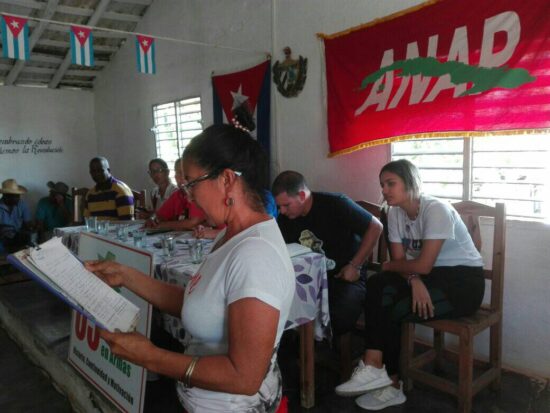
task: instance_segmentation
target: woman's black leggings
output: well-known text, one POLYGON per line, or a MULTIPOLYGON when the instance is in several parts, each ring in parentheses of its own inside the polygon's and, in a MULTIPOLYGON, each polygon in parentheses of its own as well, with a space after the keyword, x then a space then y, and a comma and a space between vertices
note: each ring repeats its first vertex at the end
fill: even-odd
MULTIPOLYGON (((401 322, 418 322, 425 321, 412 312, 412 298, 411 289, 406 280, 397 273, 391 272, 383 272, 374 275, 368 279, 366 291, 366 331, 365 338, 367 350, 372 349, 382 351, 384 364, 389 375, 397 374, 399 367, 401 328, 401 322)), ((485 284, 482 267, 453 266, 451 267, 434 267, 430 273, 421 277, 428 290, 434 307, 434 319, 463 317, 474 313, 479 307, 483 299, 485 284)))

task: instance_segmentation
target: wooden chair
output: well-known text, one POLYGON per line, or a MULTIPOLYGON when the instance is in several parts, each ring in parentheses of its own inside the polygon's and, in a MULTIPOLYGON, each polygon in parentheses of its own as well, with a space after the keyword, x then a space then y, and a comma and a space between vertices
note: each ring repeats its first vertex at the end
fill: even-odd
MULTIPOLYGON (((340 378, 343 382, 350 378, 354 362, 351 349, 352 332, 348 332, 338 337, 338 342, 340 361, 340 378)), ((372 254, 368 257, 367 262, 373 264, 380 264, 386 261, 388 257, 388 246, 383 232, 382 232, 372 254)), ((361 200, 355 202, 366 210, 372 215, 380 220, 381 218, 381 205, 366 201, 361 200)), ((360 331, 364 330, 364 319, 362 315, 356 324, 356 329, 360 331)))
POLYGON ((137 219, 137 216, 140 211, 144 211, 146 207, 146 190, 137 191, 132 189, 132 193, 134 198, 134 213, 135 214, 137 219))
POLYGON ((83 187, 81 188, 73 187, 71 191, 73 202, 73 223, 77 224, 83 222, 83 214, 85 207, 85 202, 86 196, 89 190, 88 188, 83 187))
POLYGON ((469 201, 454 204, 466 225, 477 247, 481 252, 481 242, 479 217, 494 217, 492 265, 490 270, 484 270, 485 278, 491 280, 491 295, 489 304, 484 304, 474 315, 457 319, 428 321, 420 324, 434 329, 433 348, 419 355, 414 356, 415 323, 404 323, 402 329, 401 374, 406 388, 411 389, 413 380, 457 396, 459 412, 471 412, 472 397, 490 383, 493 389, 499 389, 501 378, 502 337, 503 280, 505 253, 505 228, 506 216, 504 203, 498 203, 493 207, 469 201), (474 361, 474 336, 490 327, 490 343, 489 368, 474 379, 473 373, 474 361), (444 356, 458 359, 458 383, 445 379, 421 368, 434 360, 437 366, 441 366, 444 356), (458 356, 444 349, 444 333, 450 333, 458 336, 459 341, 458 356))

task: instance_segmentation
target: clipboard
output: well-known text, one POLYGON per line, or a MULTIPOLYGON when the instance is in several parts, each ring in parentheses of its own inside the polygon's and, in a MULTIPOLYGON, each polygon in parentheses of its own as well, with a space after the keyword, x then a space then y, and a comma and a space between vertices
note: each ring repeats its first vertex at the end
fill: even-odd
MULTIPOLYGON (((135 330, 139 316, 139 308, 122 296, 117 293, 101 280, 82 268, 81 261, 60 244, 60 240, 55 241, 51 240, 42 245, 48 246, 41 257, 39 253, 40 247, 22 250, 8 256, 8 261, 21 271, 36 281, 44 288, 53 294, 75 310, 102 328, 112 332, 117 330, 128 332, 135 330), (65 269, 58 272, 39 268, 40 263, 47 262, 51 256, 56 256, 60 263, 67 262, 65 269), (79 262, 76 265, 75 259, 79 262)), ((63 265, 59 264, 56 269, 63 265)))
POLYGON ((8 255, 7 260, 20 271, 34 280, 42 287, 64 302, 69 306, 93 322, 102 329, 109 330, 104 325, 88 312, 72 298, 68 295, 54 283, 39 269, 27 259, 28 254, 28 250, 22 250, 16 253, 8 255))

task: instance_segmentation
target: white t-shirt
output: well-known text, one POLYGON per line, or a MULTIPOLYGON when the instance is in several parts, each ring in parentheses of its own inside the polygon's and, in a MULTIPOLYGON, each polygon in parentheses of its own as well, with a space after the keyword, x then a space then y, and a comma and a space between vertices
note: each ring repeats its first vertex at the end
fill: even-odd
MULTIPOLYGON (((280 314, 274 347, 278 345, 288 316, 295 290, 295 274, 285 243, 275 220, 271 219, 255 225, 236 235, 208 256, 186 287, 182 312, 182 322, 186 332, 186 354, 202 356, 228 354, 228 308, 230 304, 244 298, 254 297, 278 310, 280 314)), ((245 411, 258 404, 260 395, 249 396, 210 391, 194 387, 188 389, 178 386, 178 392, 186 410, 191 412, 214 411, 245 411)), ((281 390, 269 388, 273 380, 266 376, 261 392, 270 392, 281 390)), ((217 239, 224 235, 224 229, 217 239)), ((272 361, 277 357, 275 352, 272 361)))
POLYGON ((402 243, 407 259, 411 260, 419 257, 422 247, 422 241, 430 239, 441 239, 445 240, 433 266, 456 266, 461 265, 474 267, 483 265, 482 257, 475 247, 466 227, 457 211, 451 205, 433 197, 423 194, 420 198, 420 210, 415 220, 411 220, 403 209, 396 207, 391 207, 388 213, 388 229, 390 243, 402 243))
POLYGON ((170 182, 167 187, 163 196, 160 195, 159 187, 157 186, 152 189, 148 194, 146 201, 146 206, 147 210, 151 211, 154 209, 156 212, 164 202, 177 190, 178 190, 177 186, 170 182), (153 209, 153 201, 156 197, 156 203, 153 209))

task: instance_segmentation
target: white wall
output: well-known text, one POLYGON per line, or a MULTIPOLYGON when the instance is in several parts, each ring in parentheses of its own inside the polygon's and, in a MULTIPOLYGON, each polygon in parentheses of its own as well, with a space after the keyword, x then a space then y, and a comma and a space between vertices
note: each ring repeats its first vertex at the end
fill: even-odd
MULTIPOLYGON (((213 123, 211 81, 210 77, 213 70, 246 67, 258 62, 262 58, 261 54, 216 49, 179 43, 159 41, 156 46, 157 76, 138 74, 136 68, 134 39, 130 39, 98 80, 95 88, 96 98, 95 105, 99 150, 108 156, 114 174, 135 188, 144 188, 152 185, 146 173, 148 161, 156 156, 153 132, 149 131, 153 124, 152 105, 183 98, 200 96, 202 100, 202 114, 205 127, 213 123)), ((248 49, 270 50, 270 4, 266 1, 233 1, 222 2, 211 0, 198 1, 184 0, 161 0, 152 4, 137 31, 181 39, 196 40, 248 49)))
MULTIPOLYGON (((420 3, 420 0, 341 0, 275 0, 271 2, 256 0, 180 0, 155 1, 138 28, 140 32, 257 50, 271 51, 274 60, 283 60, 282 47, 291 46, 294 58, 300 55, 309 58, 307 82, 299 97, 286 99, 272 87, 273 152, 277 170, 294 169, 303 172, 313 189, 345 192, 355 199, 379 200, 378 171, 389 158, 389 146, 380 146, 331 159, 327 158, 328 148, 325 113, 322 96, 323 85, 321 48, 315 34, 319 32, 333 33, 420 3)), ((212 70, 230 70, 257 63, 262 56, 253 53, 231 52, 217 49, 164 42, 157 43, 157 76, 137 75, 135 67, 135 46, 132 38, 121 50, 96 84, 95 109, 99 151, 109 157, 114 173, 134 187, 150 186, 145 172, 147 161, 155 156, 154 137, 149 130, 152 126, 152 105, 176 99, 200 95, 203 103, 203 118, 208 126, 212 121, 212 111, 210 74, 212 70)), ((550 228, 545 224, 513 222, 508 225, 505 294, 504 363, 515 368, 550 376, 550 360, 545 356, 550 342, 549 315, 550 278, 547 270, 550 240, 550 228)), ((484 354, 482 338, 476 349, 480 354, 484 354)))
MULTIPOLYGON (((10 178, 16 179, 19 184, 25 186, 29 191, 25 198, 33 209, 35 204, 40 197, 47 195, 48 191, 46 184, 49 180, 66 182, 70 186, 88 186, 92 183, 88 171, 88 160, 95 155, 97 148, 95 129, 93 120, 94 98, 92 93, 81 91, 2 86, 0 92, 0 140, 8 139, 11 135, 13 139, 29 138, 33 141, 42 138, 52 141, 50 147, 54 148, 61 147, 64 152, 32 154, 32 144, 29 153, 22 153, 22 145, 0 145, 3 150, 10 148, 20 148, 19 154, 0 154, 0 181, 10 178)), ((49 145, 40 145, 43 149, 49 145)))

